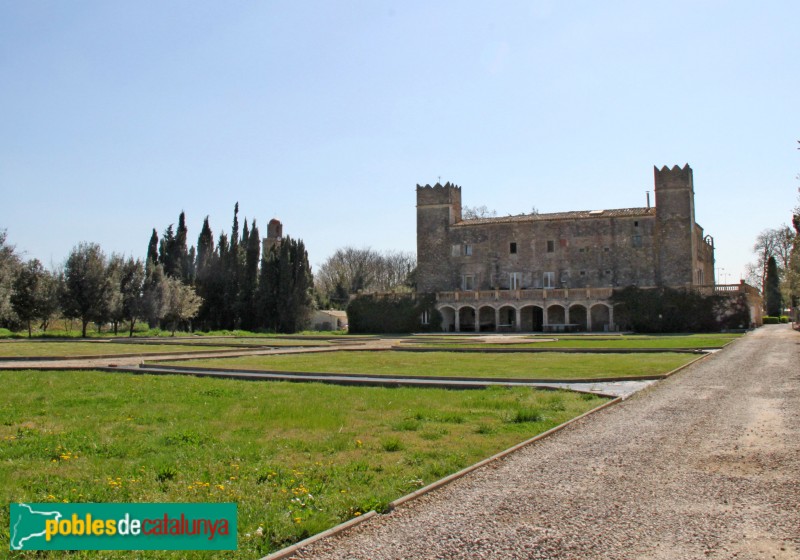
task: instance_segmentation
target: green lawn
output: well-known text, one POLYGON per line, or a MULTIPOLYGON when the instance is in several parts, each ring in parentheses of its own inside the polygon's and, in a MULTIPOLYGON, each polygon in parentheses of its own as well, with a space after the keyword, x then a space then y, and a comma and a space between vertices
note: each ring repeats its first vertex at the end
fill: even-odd
POLYGON ((411 338, 410 344, 416 346, 443 348, 584 348, 637 349, 650 348, 655 349, 698 348, 720 348, 742 335, 735 334, 722 334, 706 335, 635 336, 620 336, 616 337, 600 336, 544 336, 539 340, 525 340, 520 342, 508 343, 476 342, 472 339, 461 341, 454 337, 453 341, 440 339, 433 341, 424 341, 417 342, 411 338))
POLYGON ((632 377, 664 374, 697 358, 697 355, 670 353, 636 354, 592 354, 536 353, 497 354, 439 352, 393 352, 339 351, 309 354, 277 355, 171 361, 169 365, 278 371, 336 373, 353 373, 385 375, 509 378, 527 378, 565 380, 579 378, 632 377))
POLYGON ((224 350, 231 350, 231 347, 206 345, 184 345, 168 343, 164 344, 131 344, 112 342, 80 342, 66 341, 62 342, 46 341, 8 340, 0 342, 0 357, 60 357, 130 354, 186 353, 205 351, 224 350))
MULTIPOLYGON (((390 501, 606 402, 597 396, 519 388, 454 391, 435 389, 345 387, 317 384, 261 383, 180 376, 153 376, 98 372, 0 371, 4 395, 0 405, 0 502, 237 502, 239 514, 238 552, 147 552, 147 558, 239 558, 251 560, 372 509, 381 509, 390 501)), ((9 529, 8 506, 0 508, 0 548, 8 550, 9 529)), ((130 558, 130 552, 103 553, 104 558, 130 558)), ((71 558, 96 558, 97 552, 75 552, 71 558)), ((35 557, 60 558, 63 553, 37 553, 35 557)))

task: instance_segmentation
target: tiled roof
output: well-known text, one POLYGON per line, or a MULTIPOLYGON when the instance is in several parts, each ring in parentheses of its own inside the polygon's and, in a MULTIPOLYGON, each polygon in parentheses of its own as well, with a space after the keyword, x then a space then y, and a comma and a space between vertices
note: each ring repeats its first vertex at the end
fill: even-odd
POLYGON ((512 216, 468 219, 464 220, 453 225, 452 227, 468 226, 489 224, 510 223, 535 222, 540 221, 552 221, 605 218, 622 217, 655 216, 655 207, 650 208, 633 208, 602 210, 573 211, 565 212, 541 214, 525 214, 512 216))

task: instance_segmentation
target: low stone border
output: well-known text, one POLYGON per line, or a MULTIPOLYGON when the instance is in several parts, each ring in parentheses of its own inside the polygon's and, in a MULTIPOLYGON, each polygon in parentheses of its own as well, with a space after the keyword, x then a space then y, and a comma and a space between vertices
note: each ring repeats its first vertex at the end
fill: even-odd
POLYGON ((278 560, 286 558, 297 552, 301 549, 312 544, 317 541, 334 535, 349 529, 366 521, 378 515, 376 511, 373 510, 362 515, 349 520, 320 533, 307 538, 295 544, 280 550, 262 558, 261 560, 278 560))
POLYGON ((675 370, 661 374, 643 376, 627 377, 579 378, 570 379, 556 378, 539 378, 519 377, 515 378, 462 376, 417 376, 386 374, 342 373, 320 372, 302 372, 275 370, 264 370, 221 368, 206 368, 152 364, 146 362, 140 366, 139 370, 156 372, 169 371, 176 373, 193 373, 201 376, 205 375, 246 374, 256 376, 282 377, 299 379, 308 378, 338 378, 358 380, 374 380, 385 383, 394 380, 430 382, 446 382, 450 381, 459 382, 492 383, 517 383, 521 384, 536 383, 606 383, 628 381, 648 381, 664 379, 676 371, 693 363, 698 360, 695 359, 675 370))
MULTIPOLYGON (((470 466, 432 483, 427 486, 391 502, 388 507, 390 512, 404 504, 425 495, 451 483, 480 468, 505 457, 523 448, 552 435, 572 424, 592 414, 619 403, 624 399, 618 397, 566 422, 470 466)), ((373 510, 362 516, 350 520, 262 558, 259 560, 282 560, 292 555, 306 547, 324 538, 340 534, 365 521, 379 514, 373 510)))
POLYGON ((663 349, 657 348, 574 348, 537 348, 533 347, 527 348, 436 348, 414 347, 395 347, 390 351, 405 352, 444 352, 467 353, 590 353, 603 354, 616 353, 620 354, 643 353, 684 353, 699 354, 719 349, 722 347, 678 348, 667 348, 663 349))

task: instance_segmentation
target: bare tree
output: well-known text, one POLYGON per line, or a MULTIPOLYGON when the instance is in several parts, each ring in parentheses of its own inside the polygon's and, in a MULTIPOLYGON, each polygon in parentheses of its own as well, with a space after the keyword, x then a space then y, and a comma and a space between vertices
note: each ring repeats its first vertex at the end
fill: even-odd
POLYGON ((488 208, 486 205, 470 207, 472 206, 462 206, 462 219, 470 219, 491 218, 497 216, 497 212, 488 208))
POLYGON ((753 251, 756 255, 756 263, 749 263, 746 267, 746 271, 748 282, 761 288, 762 293, 765 293, 765 287, 766 274, 769 258, 775 257, 779 270, 786 270, 790 265, 791 252, 794 240, 794 235, 790 227, 784 224, 778 228, 764 230, 759 234, 753 247, 753 251))
POLYGON ((345 308, 351 295, 362 291, 388 291, 409 289, 411 276, 416 265, 416 258, 413 253, 403 252, 389 252, 382 254, 370 248, 361 248, 346 247, 338 250, 321 265, 315 276, 315 287, 322 300, 327 300, 332 307, 345 308))

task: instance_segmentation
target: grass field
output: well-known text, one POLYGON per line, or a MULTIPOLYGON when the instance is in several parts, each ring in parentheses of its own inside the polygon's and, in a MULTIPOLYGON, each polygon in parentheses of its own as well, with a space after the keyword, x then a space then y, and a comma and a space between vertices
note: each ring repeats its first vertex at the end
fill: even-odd
POLYGON ((62 357, 131 354, 142 354, 207 352, 217 350, 230 350, 231 347, 206 345, 152 344, 134 344, 110 342, 94 342, 68 341, 62 342, 13 340, 0 342, 0 358, 5 357, 62 357))
MULTIPOLYGON (((432 389, 344 387, 316 384, 261 383, 177 376, 152 376, 97 372, 0 371, 4 395, 0 405, 0 495, 1 502, 238 502, 239 552, 146 553, 148 558, 256 558, 374 508, 379 510, 392 500, 606 402, 597 396, 517 388, 456 391, 432 389)), ((0 548, 8 550, 9 528, 8 507, 0 507, 0 548)), ((103 553, 103 558, 130 558, 129 552, 103 553)), ((96 558, 97 552, 75 552, 70 558, 96 558)), ((62 552, 35 553, 35 557, 61 558, 62 552)))
POLYGON ((451 340, 435 339, 428 341, 411 339, 408 345, 415 346, 442 348, 581 348, 640 349, 644 348, 661 349, 694 348, 721 348, 742 335, 736 334, 717 334, 709 335, 694 335, 646 336, 641 335, 612 337, 604 336, 561 336, 555 335, 551 337, 544 336, 538 341, 531 337, 527 340, 522 338, 520 342, 508 343, 476 342, 472 339, 468 339, 462 342, 455 337, 451 340))
POLYGON ((374 374, 378 375, 443 376, 528 378, 562 380, 581 378, 628 377, 657 375, 666 373, 697 358, 691 354, 662 353, 644 354, 582 354, 548 353, 491 354, 442 352, 382 352, 341 351, 309 354, 257 356, 172 361, 168 364, 202 367, 305 372, 374 374))

